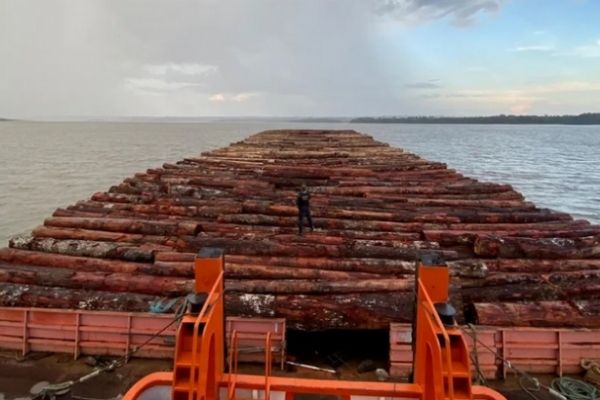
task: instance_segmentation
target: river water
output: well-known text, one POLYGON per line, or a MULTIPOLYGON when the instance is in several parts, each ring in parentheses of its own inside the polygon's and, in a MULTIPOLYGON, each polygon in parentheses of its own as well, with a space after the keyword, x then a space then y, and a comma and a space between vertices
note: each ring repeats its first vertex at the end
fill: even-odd
POLYGON ((275 121, 232 121, 217 121, 190 123, 30 122, 0 122, 0 248, 12 235, 26 232, 38 225, 56 209, 89 197, 94 191, 103 191, 127 177, 151 167, 158 167, 164 162, 172 162, 229 144, 261 130, 287 128, 352 129, 373 135, 377 139, 408 150, 431 160, 442 161, 466 175, 480 179, 512 184, 530 200, 541 206, 571 213, 575 217, 600 223, 600 126, 427 125, 395 124, 297 123, 275 121))

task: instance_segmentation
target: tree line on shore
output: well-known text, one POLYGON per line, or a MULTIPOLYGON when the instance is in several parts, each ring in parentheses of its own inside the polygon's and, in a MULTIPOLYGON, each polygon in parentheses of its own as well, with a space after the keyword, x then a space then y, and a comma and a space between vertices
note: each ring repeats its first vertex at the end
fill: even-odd
POLYGON ((577 125, 595 125, 600 124, 600 113, 584 113, 577 115, 507 115, 503 114, 494 116, 458 117, 413 116, 403 117, 394 116, 390 117, 360 117, 351 120, 352 123, 402 123, 425 124, 554 124, 577 125))

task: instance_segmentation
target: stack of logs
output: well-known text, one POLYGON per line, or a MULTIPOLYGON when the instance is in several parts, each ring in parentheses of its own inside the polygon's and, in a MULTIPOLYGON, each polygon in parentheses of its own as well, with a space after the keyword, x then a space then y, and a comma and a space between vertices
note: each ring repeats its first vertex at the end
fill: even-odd
POLYGON ((600 226, 573 219, 567 214, 538 208, 508 185, 482 182, 464 176, 438 162, 431 162, 353 131, 267 131, 218 150, 140 173, 86 200, 57 211, 29 236, 12 239, 9 248, 0 249, 0 305, 143 311, 166 298, 184 297, 192 288, 194 254, 203 246, 220 247, 226 251, 226 308, 229 315, 286 317, 291 328, 303 329, 356 328, 386 328, 390 321, 409 322, 413 316, 415 258, 422 252, 436 253, 450 262, 453 301, 466 320, 493 325, 600 326, 600 226), (297 235, 296 193, 302 184, 309 186, 315 231, 297 235))

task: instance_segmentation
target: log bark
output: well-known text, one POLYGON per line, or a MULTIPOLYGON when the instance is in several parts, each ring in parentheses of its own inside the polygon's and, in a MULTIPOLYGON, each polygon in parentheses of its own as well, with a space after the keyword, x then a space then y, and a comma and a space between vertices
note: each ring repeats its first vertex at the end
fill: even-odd
POLYGON ((18 249, 77 256, 100 258, 119 259, 127 261, 140 262, 153 262, 156 249, 148 245, 137 246, 132 244, 115 242, 109 242, 78 240, 60 240, 52 238, 37 238, 29 235, 12 238, 9 242, 9 247, 18 249))
POLYGON ((192 275, 189 265, 183 270, 179 265, 175 266, 164 263, 148 264, 150 263, 138 263, 113 260, 71 256, 15 249, 4 248, 0 250, 0 262, 17 265, 33 265, 84 271, 98 271, 133 274, 147 274, 161 276, 179 276, 187 277, 192 275))
POLYGON ((413 318, 413 293, 349 293, 337 295, 288 295, 254 294, 231 292, 226 292, 226 314, 231 315, 262 317, 275 317, 286 318, 286 326, 290 329, 306 330, 339 329, 388 329, 390 322, 410 322, 413 318))
POLYGON ((44 285, 56 287, 97 290, 111 292, 130 292, 162 296, 184 296, 192 292, 194 284, 193 280, 173 277, 162 277, 150 275, 122 273, 77 271, 68 269, 56 268, 19 266, 19 267, 0 265, 0 282, 30 285, 44 285))
POLYGON ((160 300, 160 297, 128 292, 115 293, 91 290, 71 289, 56 287, 6 283, 0 282, 0 306, 7 307, 31 307, 77 309, 134 312, 147 312, 153 302, 160 300))
POLYGON ((395 279, 367 279, 346 281, 328 280, 314 280, 300 279, 278 280, 227 280, 225 286, 228 291, 232 291, 244 293, 292 294, 317 294, 340 293, 353 293, 372 292, 376 293, 389 292, 398 292, 414 290, 415 284, 413 278, 395 279))
POLYGON ((431 241, 435 241, 445 245, 466 244, 474 244, 476 240, 479 236, 491 236, 510 239, 512 237, 524 237, 532 239, 551 238, 581 238, 600 234, 600 227, 591 227, 587 229, 542 230, 528 230, 520 229, 517 224, 510 229, 502 230, 494 230, 494 226, 490 224, 489 230, 485 231, 478 230, 474 231, 450 230, 423 230, 424 239, 431 241))
POLYGON ((535 239, 523 237, 478 236, 475 242, 474 250, 476 255, 484 257, 519 258, 543 258, 556 259, 579 258, 600 258, 600 235, 588 237, 571 239, 559 238, 551 238, 535 239))
POLYGON ((294 268, 275 265, 261 265, 237 264, 227 263, 225 266, 225 277, 232 279, 269 279, 273 280, 286 279, 332 280, 345 281, 350 280, 373 279, 378 279, 385 278, 385 275, 371 273, 336 271, 306 268, 294 268))
POLYGON ((185 236, 161 236, 133 234, 124 233, 71 228, 61 228, 41 226, 36 228, 32 232, 33 237, 42 237, 53 238, 59 240, 66 239, 96 241, 121 242, 140 244, 146 243, 160 245, 172 249, 183 249, 191 239, 185 236))
MULTIPOLYGON (((539 302, 517 303, 477 303, 473 304, 472 312, 473 317, 476 322, 483 325, 512 326, 557 327, 557 326, 572 327, 582 327, 597 328, 600 324, 600 318, 597 313, 590 315, 582 315, 576 306, 566 301, 541 301, 539 302)), ((594 303, 597 308, 600 301, 596 300, 594 303)), ((585 302, 587 307, 591 308, 590 302, 585 302)))
POLYGON ((400 275, 405 274, 414 274, 416 266, 414 261, 406 261, 394 259, 354 258, 337 259, 322 257, 284 257, 262 256, 249 256, 228 254, 224 257, 226 265, 232 264, 247 265, 263 265, 280 266, 296 268, 306 268, 322 270, 344 271, 351 272, 363 272, 367 273, 400 275))
POLYGON ((102 218, 76 218, 52 217, 45 220, 44 224, 48 226, 108 231, 117 232, 135 233, 149 235, 159 235, 163 236, 174 235, 196 235, 200 230, 199 224, 195 222, 176 222, 130 219, 102 218))
POLYGON ((405 260, 414 260, 424 251, 432 254, 436 254, 443 258, 448 260, 456 258, 457 254, 453 251, 414 247, 401 248, 363 245, 360 244, 346 247, 330 245, 303 244, 299 243, 289 244, 284 244, 270 240, 255 241, 221 238, 207 238, 203 237, 191 242, 186 250, 195 252, 204 247, 218 247, 223 249, 229 254, 265 256, 319 257, 344 258, 348 257, 383 258, 393 258, 405 260))

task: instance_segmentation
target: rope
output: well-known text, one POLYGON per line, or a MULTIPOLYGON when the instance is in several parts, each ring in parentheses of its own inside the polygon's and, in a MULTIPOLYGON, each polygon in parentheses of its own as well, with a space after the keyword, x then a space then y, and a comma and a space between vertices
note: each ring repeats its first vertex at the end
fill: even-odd
POLYGON ((65 394, 71 390, 76 384, 82 383, 104 372, 111 371, 128 363, 130 357, 136 353, 165 331, 184 316, 187 306, 187 301, 184 301, 177 310, 173 319, 168 324, 152 335, 140 345, 136 347, 130 352, 128 348, 126 353, 123 357, 114 360, 106 365, 96 368, 91 372, 77 379, 54 384, 50 384, 43 388, 42 388, 40 392, 31 397, 31 400, 54 400, 56 396, 65 394))
POLYGON ((552 388, 565 396, 566 399, 571 400, 600 400, 600 391, 592 385, 577 379, 566 377, 561 377, 553 380, 551 384, 552 388))
POLYGON ((519 379, 519 385, 522 390, 530 397, 535 400, 539 400, 539 396, 538 398, 534 393, 539 392, 541 388, 538 381, 534 382, 526 379, 522 375, 519 379))
POLYGON ((476 379, 476 383, 486 385, 486 380, 480 368, 478 353, 477 345, 478 341, 476 327, 472 324, 468 324, 472 331, 473 343, 473 349, 470 356, 472 361, 475 366, 476 371, 477 375, 476 379))

